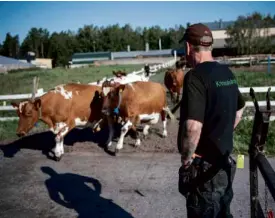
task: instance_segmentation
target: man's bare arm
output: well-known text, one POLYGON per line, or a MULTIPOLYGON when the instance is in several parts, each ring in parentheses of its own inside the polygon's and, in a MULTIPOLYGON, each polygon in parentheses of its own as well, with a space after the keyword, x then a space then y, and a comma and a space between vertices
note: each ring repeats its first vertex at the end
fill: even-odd
POLYGON ((194 120, 189 119, 189 120, 186 121, 184 125, 184 137, 182 147, 182 154, 181 152, 182 157, 181 159, 183 164, 185 164, 189 162, 192 158, 192 156, 194 153, 197 147, 200 137, 203 124, 201 122, 194 120))
POLYGON ((236 116, 234 125, 234 129, 235 129, 241 120, 243 112, 245 108, 245 106, 236 112, 236 116))

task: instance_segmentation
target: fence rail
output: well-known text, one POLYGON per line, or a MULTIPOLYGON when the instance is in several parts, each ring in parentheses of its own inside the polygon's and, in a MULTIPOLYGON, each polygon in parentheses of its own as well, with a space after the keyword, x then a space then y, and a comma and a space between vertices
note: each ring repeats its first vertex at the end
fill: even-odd
POLYGON ((275 64, 275 56, 261 57, 249 56, 251 57, 240 57, 234 58, 218 59, 217 61, 224 64, 231 65, 253 65, 270 64, 275 64))

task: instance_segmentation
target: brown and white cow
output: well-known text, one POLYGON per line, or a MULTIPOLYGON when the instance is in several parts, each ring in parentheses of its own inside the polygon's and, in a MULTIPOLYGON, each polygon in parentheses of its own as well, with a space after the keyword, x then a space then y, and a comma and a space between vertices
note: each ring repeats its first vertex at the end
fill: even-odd
POLYGON ((185 62, 181 60, 180 60, 176 62, 176 67, 175 69, 171 69, 171 68, 166 71, 164 78, 164 83, 170 94, 172 103, 174 103, 174 104, 179 102, 180 93, 183 85, 184 75, 184 71, 183 69, 185 65, 185 62), (175 100, 175 96, 176 94, 176 98, 175 100))
MULTIPOLYGON (((136 132, 136 139, 135 146, 139 146, 141 142, 136 129, 137 124, 145 123, 146 124, 143 130, 144 136, 148 135, 148 131, 151 124, 156 124, 159 120, 160 115, 163 123, 163 131, 162 136, 165 137, 167 136, 167 118, 167 112, 172 120, 175 119, 173 115, 169 109, 167 105, 166 92, 165 88, 162 84, 154 82, 148 81, 149 82, 139 81, 135 82, 126 84, 122 84, 114 82, 107 81, 103 83, 101 95, 103 100, 102 113, 106 116, 111 117, 115 114, 122 119, 122 124, 123 124, 119 140, 116 146, 116 152, 123 148, 123 144, 124 138, 130 128, 136 132)), ((108 147, 111 146, 112 141, 108 145, 108 147)), ((109 122, 113 121, 109 118, 109 122)))
POLYGON ((89 85, 84 84, 68 83, 70 84, 60 85, 49 91, 45 94, 38 98, 20 102, 19 104, 13 102, 12 105, 17 109, 17 113, 19 117, 19 121, 17 131, 17 136, 25 136, 34 126, 38 119, 47 124, 50 129, 56 136, 55 138, 56 144, 53 150, 57 161, 59 161, 64 153, 63 141, 66 134, 75 127, 87 127, 96 122, 102 117, 101 109, 102 105, 102 101, 100 99, 101 86, 89 85))

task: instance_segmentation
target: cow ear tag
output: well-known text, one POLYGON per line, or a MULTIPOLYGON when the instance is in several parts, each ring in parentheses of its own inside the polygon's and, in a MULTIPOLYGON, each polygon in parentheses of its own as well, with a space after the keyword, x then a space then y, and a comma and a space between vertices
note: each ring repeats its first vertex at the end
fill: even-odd
POLYGON ((123 90, 121 89, 119 89, 120 94, 123 90))

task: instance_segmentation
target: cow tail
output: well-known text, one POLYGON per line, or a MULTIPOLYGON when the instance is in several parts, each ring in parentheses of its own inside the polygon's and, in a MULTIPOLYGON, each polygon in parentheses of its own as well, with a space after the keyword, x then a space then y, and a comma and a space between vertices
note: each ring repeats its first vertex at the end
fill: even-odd
POLYGON ((172 122, 176 121, 175 120, 175 117, 172 113, 168 106, 167 106, 162 109, 166 112, 167 112, 172 122))

